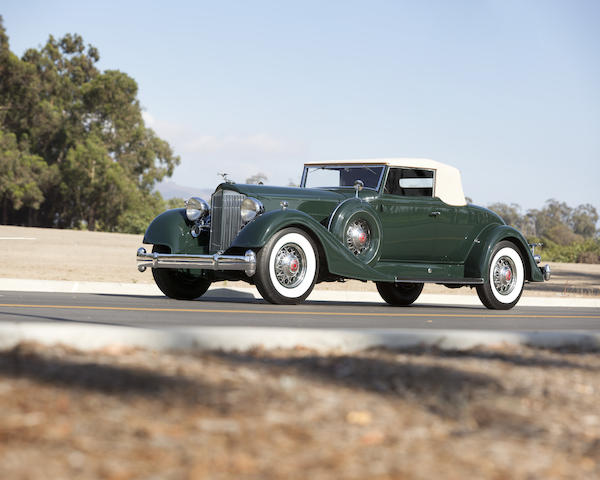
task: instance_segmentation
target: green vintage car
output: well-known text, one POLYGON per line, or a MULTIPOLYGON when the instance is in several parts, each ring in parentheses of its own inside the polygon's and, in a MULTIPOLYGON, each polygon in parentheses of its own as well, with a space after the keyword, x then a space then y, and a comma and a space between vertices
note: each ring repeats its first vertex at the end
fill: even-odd
POLYGON ((204 294, 213 281, 242 280, 254 285, 266 301, 276 304, 298 304, 306 299, 317 282, 351 280, 374 281, 384 301, 395 306, 408 306, 416 300, 427 282, 441 284, 451 288, 474 286, 483 304, 490 309, 509 309, 519 302, 525 281, 538 282, 550 279, 550 266, 539 267, 540 255, 534 255, 522 234, 508 225, 493 211, 466 203, 459 172, 456 168, 427 159, 375 159, 305 163, 300 188, 241 184, 226 181, 217 186, 209 204, 198 197, 189 198, 184 208, 168 210, 154 219, 145 233, 144 243, 154 245, 150 254, 143 247, 136 251, 139 271, 150 267, 157 285, 165 295, 178 299, 194 299, 204 294))

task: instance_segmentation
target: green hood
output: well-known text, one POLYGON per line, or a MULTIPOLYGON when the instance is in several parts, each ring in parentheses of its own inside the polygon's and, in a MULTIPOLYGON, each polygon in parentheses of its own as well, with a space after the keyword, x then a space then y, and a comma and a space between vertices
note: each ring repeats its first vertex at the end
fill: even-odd
POLYGON ((328 218, 331 213, 340 202, 354 194, 353 190, 347 189, 336 191, 309 188, 287 187, 270 186, 249 184, 231 184, 223 183, 216 188, 219 189, 225 189, 234 191, 255 198, 263 203, 266 211, 282 209, 281 202, 284 201, 288 203, 287 208, 301 211, 306 213, 320 222, 328 218))

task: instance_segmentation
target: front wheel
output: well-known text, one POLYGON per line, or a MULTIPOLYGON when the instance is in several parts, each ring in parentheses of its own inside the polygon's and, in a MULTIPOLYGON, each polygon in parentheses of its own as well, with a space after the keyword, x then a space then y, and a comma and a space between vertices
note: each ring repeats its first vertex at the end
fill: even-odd
POLYGON ((513 243, 506 241, 502 241, 496 245, 491 256, 491 260, 488 266, 487 278, 484 284, 476 286, 477 293, 482 303, 489 309, 510 309, 518 302, 522 294, 525 277, 525 271, 523 261, 520 254, 513 243))
POLYGON ((408 306, 415 302, 422 292, 424 284, 422 283, 398 283, 376 282, 377 289, 384 301, 393 306, 408 306))
MULTIPOLYGON (((187 270, 177 269, 153 268, 152 272, 155 282, 161 291, 168 297, 180 300, 192 300, 201 296, 207 291, 211 284, 209 280, 191 273, 187 270)), ((153 248, 153 252, 165 253, 169 253, 169 249, 156 244, 153 248)))
POLYGON ((311 292, 316 282, 318 271, 318 260, 317 249, 312 239, 303 231, 297 228, 285 228, 274 235, 257 254, 257 269, 255 277, 255 284, 262 297, 271 304, 298 304, 305 300, 311 292))

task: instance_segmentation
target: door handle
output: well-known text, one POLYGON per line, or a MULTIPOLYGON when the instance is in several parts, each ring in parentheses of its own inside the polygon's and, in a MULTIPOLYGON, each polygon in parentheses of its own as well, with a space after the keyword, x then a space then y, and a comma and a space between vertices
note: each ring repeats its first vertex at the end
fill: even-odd
POLYGON ((439 216, 442 213, 439 211, 432 211, 430 214, 430 216, 435 217, 439 216))

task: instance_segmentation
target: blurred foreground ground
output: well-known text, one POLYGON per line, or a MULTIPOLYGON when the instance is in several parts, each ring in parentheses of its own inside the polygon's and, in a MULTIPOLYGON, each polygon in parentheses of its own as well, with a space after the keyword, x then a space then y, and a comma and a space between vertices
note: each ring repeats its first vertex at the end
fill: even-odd
POLYGON ((93 478, 120 479, 401 479, 514 479, 553 478, 591 479, 600 478, 600 355, 596 352, 561 352, 523 348, 510 348, 446 352, 434 350, 371 351, 351 356, 320 354, 309 350, 255 351, 245 353, 163 354, 140 350, 82 353, 59 347, 48 349, 30 344, 0 354, 0 479, 93 478))
MULTIPOLYGON (((143 273, 136 271, 135 252, 142 244, 143 236, 126 234, 4 226, 0 226, 0 247, 2 251, 2 265, 0 269, 0 276, 4 278, 21 278, 28 279, 138 283, 154 283, 150 271, 143 273)), ((552 296, 600 296, 600 265, 578 264, 550 263, 553 276, 550 282, 528 284, 525 288, 524 297, 535 295, 552 296)), ((349 281, 344 283, 323 283, 316 286, 317 289, 338 289, 362 291, 376 291, 375 286, 372 282, 349 281)), ((427 284, 423 293, 466 294, 471 290, 467 288, 449 289, 440 285, 427 284)), ((239 286, 248 286, 244 282, 233 284, 239 286)))

